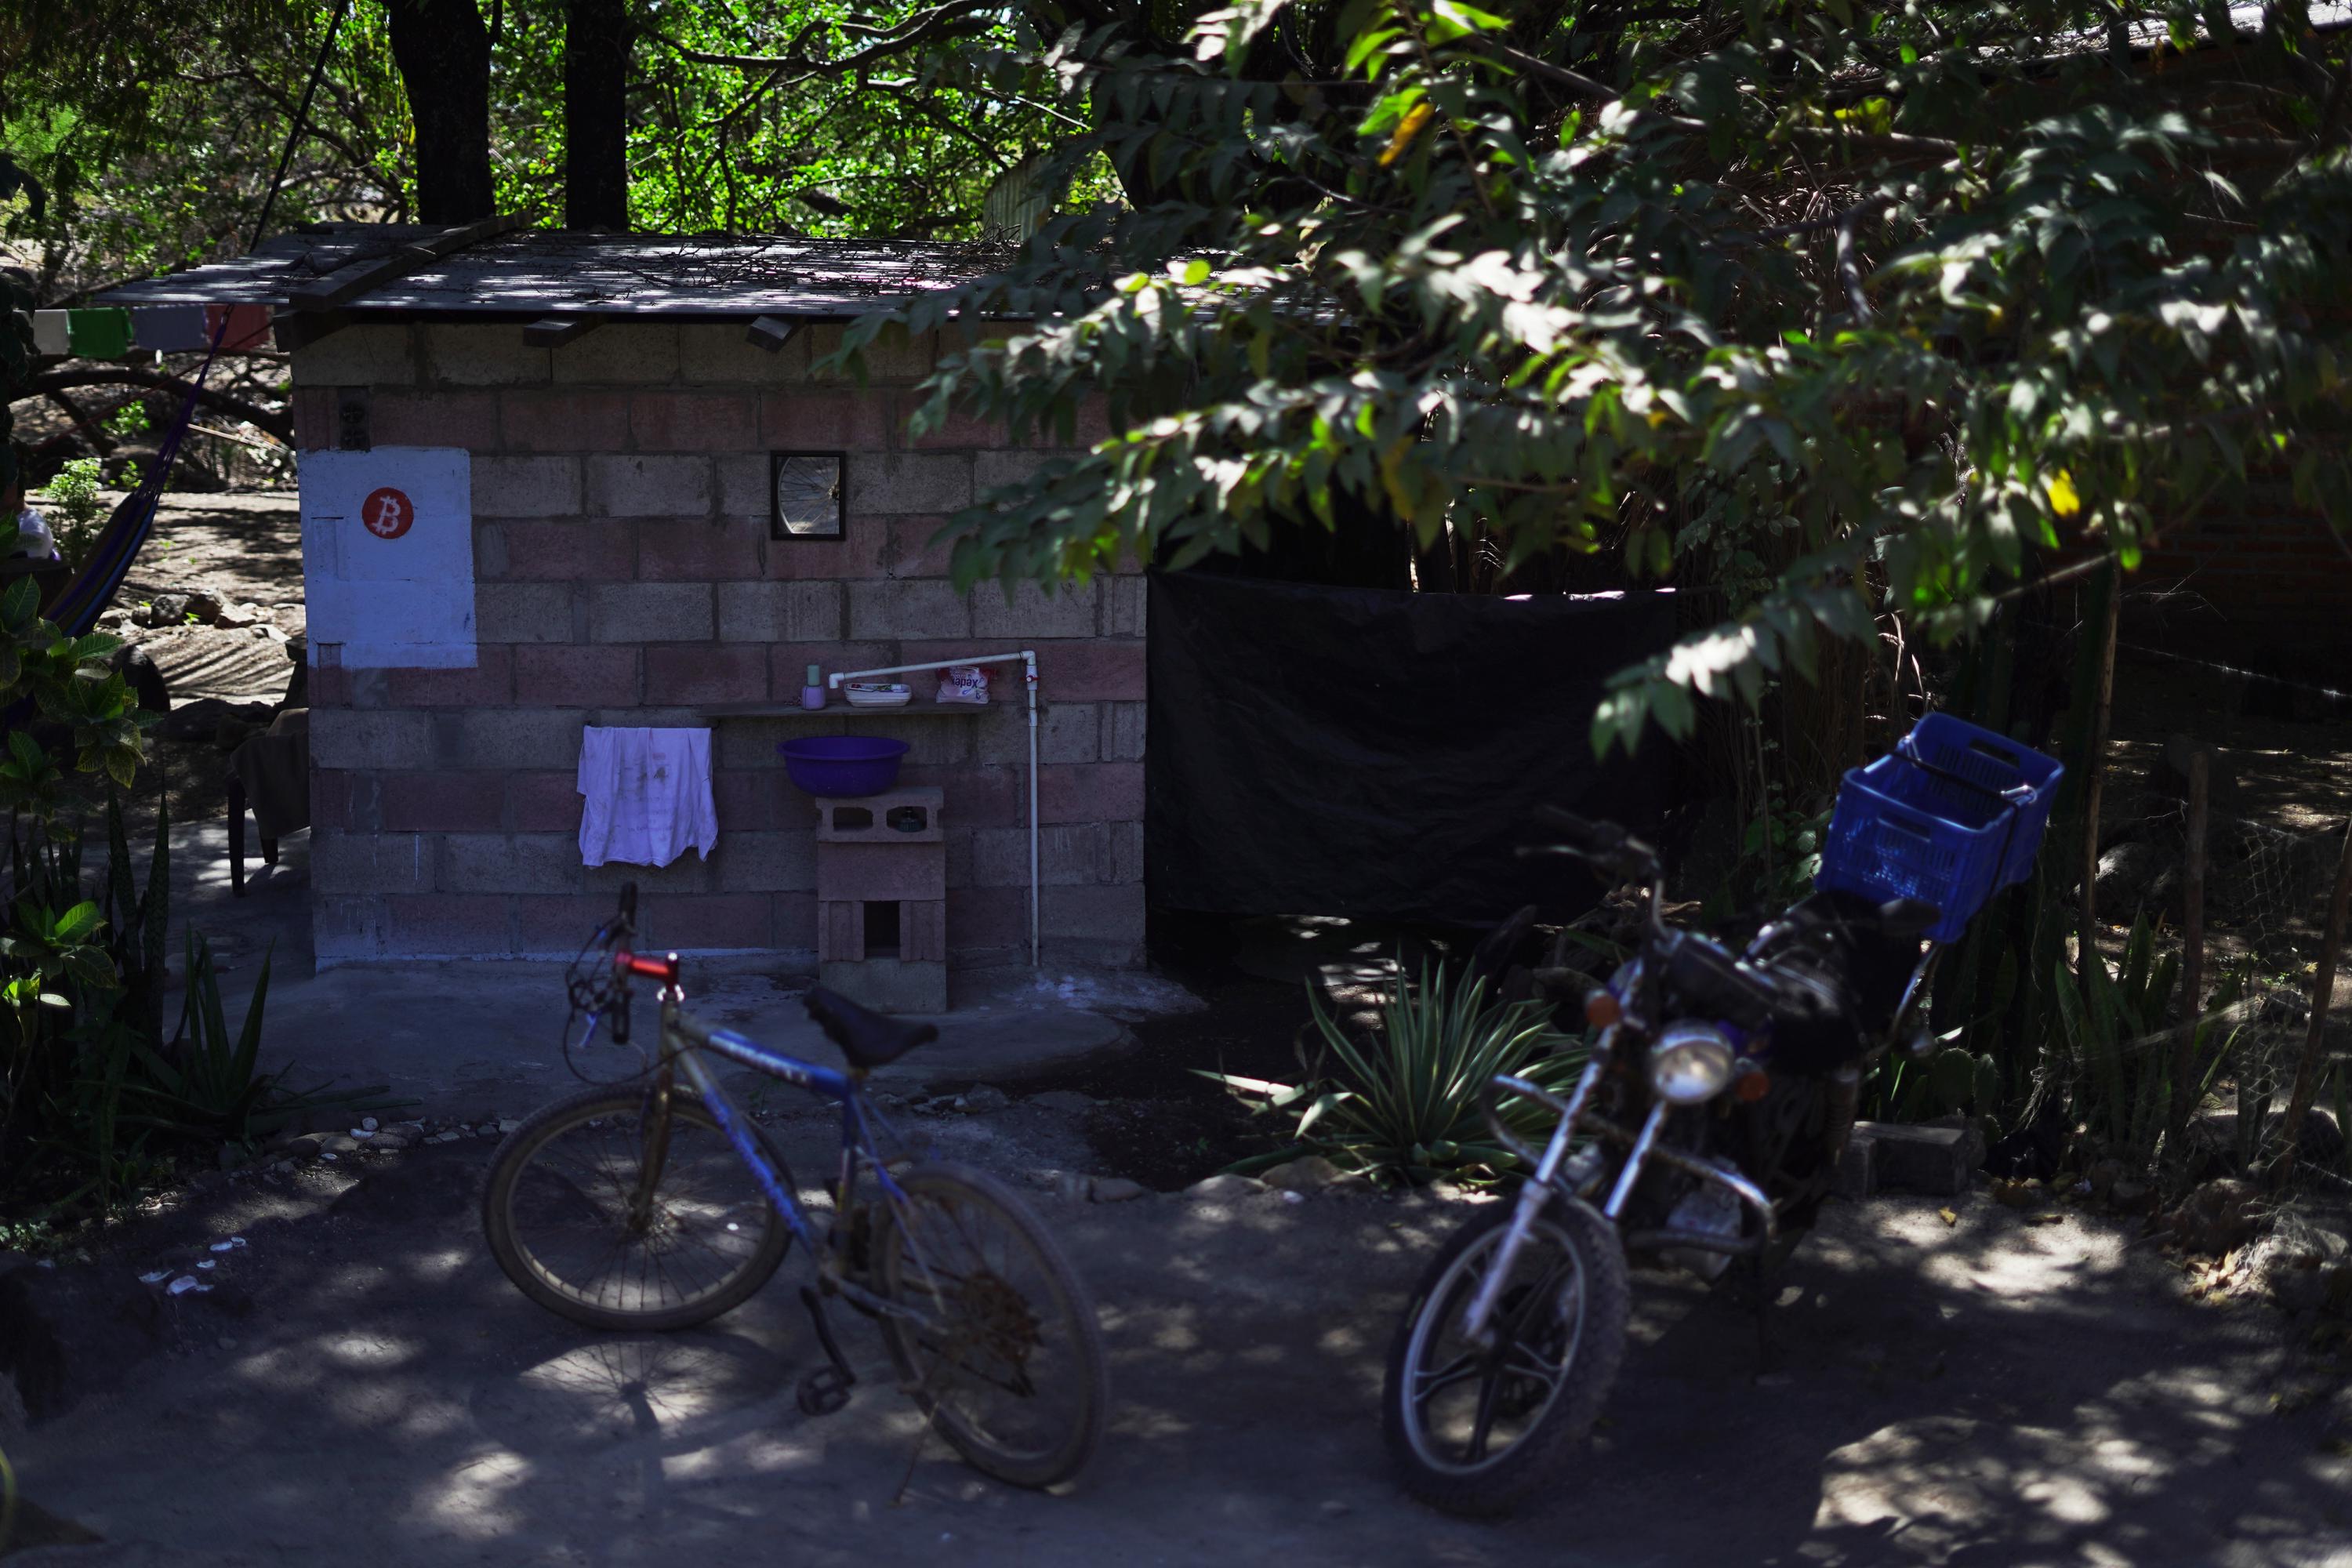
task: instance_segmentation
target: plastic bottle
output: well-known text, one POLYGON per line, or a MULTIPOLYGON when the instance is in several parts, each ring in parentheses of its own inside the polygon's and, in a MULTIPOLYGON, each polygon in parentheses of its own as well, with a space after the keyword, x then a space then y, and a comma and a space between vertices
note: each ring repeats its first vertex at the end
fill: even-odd
POLYGON ((821 710, 826 706, 826 692, 819 665, 812 663, 807 666, 805 681, 801 692, 801 706, 806 710, 821 710))

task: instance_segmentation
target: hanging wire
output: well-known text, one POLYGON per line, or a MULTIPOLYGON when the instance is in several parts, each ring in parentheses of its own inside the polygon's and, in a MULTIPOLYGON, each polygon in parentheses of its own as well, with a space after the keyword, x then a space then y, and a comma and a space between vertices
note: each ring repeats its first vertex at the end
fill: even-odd
POLYGON ((307 127, 308 115, 350 0, 339 0, 330 19, 325 37, 295 113, 279 160, 247 247, 249 253, 257 249, 263 237, 289 166, 293 153, 307 127))

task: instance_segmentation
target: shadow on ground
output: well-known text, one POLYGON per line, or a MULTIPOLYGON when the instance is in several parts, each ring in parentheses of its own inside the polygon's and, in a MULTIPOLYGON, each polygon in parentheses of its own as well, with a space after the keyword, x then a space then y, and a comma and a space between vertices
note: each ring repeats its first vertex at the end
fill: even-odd
MULTIPOLYGON (((118 1295, 151 1292, 135 1275, 212 1258, 211 1292, 157 1300, 153 1354, 11 1443, 30 1498, 106 1542, 25 1552, 26 1563, 263 1563, 330 1553, 345 1561, 597 1564, 735 1557, 815 1565, 919 1563, 1404 1564, 2320 1563, 2346 1537, 2352 1466, 2323 1447, 2321 1409, 2274 1414, 2272 1398, 2303 1372, 2273 1315, 2184 1306, 2158 1266, 2102 1221, 2032 1228, 1983 1199, 1962 1201, 1949 1228, 1926 1202, 1836 1208, 1788 1276, 1778 1369, 1759 1380, 1748 1319, 1722 1300, 1670 1276, 1638 1276, 1635 1342, 1604 1427, 1549 1505, 1494 1525, 1446 1520, 1405 1500, 1387 1475, 1376 1403, 1389 1328, 1423 1259, 1465 1211, 1465 1200, 1168 1196, 1108 1205, 1035 1197, 1099 1295, 1114 1359, 1115 1421, 1096 1467, 1063 1495, 1024 1494, 982 1479, 924 1436, 864 1323, 844 1321, 845 1347, 867 1380, 840 1415, 802 1415, 793 1388, 820 1358, 794 1298, 799 1259, 751 1303, 705 1329, 660 1337, 594 1335, 551 1318, 514 1293, 484 1252, 473 1208, 488 1142, 467 1142, 300 1177, 157 1222, 88 1272, 118 1295), (233 1232, 248 1245, 215 1257, 205 1244, 233 1232)), ((785 1124, 795 1166, 823 1169, 818 1118, 785 1124)))

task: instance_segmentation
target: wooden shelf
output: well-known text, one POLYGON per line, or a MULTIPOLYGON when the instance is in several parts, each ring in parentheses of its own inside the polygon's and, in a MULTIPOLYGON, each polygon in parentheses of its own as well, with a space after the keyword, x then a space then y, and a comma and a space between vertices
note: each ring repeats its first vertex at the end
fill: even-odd
POLYGON ((700 715, 713 719, 816 720, 886 721, 916 718, 970 716, 989 712, 993 704, 960 704, 917 700, 898 708, 860 708, 841 701, 818 710, 804 709, 797 704, 733 703, 706 705, 696 709, 700 715))

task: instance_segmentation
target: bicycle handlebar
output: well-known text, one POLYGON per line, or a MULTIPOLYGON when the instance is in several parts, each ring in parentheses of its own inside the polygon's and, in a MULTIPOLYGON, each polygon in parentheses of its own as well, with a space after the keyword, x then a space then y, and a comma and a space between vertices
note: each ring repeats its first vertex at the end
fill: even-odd
POLYGON ((667 984, 676 984, 680 972, 680 956, 673 951, 661 959, 647 958, 625 950, 618 950, 613 955, 614 967, 619 972, 660 981, 667 984))

